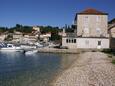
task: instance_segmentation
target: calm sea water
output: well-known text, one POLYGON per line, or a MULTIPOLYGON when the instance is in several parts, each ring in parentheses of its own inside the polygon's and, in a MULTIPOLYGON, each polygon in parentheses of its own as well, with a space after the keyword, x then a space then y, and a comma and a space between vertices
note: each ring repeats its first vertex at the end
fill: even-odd
POLYGON ((60 54, 38 53, 33 55, 27 56, 20 52, 0 52, 0 86, 50 86, 49 83, 51 83, 54 78, 56 75, 58 73, 69 67, 73 62, 76 58, 77 56, 74 54, 60 54))

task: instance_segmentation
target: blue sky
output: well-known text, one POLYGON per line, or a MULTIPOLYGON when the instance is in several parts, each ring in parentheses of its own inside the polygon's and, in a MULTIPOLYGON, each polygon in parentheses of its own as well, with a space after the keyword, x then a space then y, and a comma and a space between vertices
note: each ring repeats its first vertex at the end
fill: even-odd
POLYGON ((47 25, 63 27, 66 24, 71 25, 73 20, 76 13, 82 11, 87 8, 95 8, 95 9, 109 13, 109 20, 115 17, 115 0, 0 0, 0 26, 11 27, 16 25, 14 24, 31 25, 47 25))

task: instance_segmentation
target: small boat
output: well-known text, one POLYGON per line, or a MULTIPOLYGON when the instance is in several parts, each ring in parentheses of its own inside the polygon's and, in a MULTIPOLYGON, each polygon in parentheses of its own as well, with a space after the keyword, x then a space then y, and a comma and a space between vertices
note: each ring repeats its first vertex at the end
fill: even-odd
POLYGON ((10 52, 15 51, 23 51, 21 47, 15 46, 12 44, 6 44, 6 45, 1 47, 0 50, 1 51, 12 51, 10 52))
POLYGON ((48 47, 50 48, 54 48, 59 46, 61 44, 55 44, 51 42, 52 43, 49 43, 48 47))
POLYGON ((26 55, 30 55, 34 54, 38 52, 38 50, 30 50, 25 52, 26 55))
POLYGON ((37 49, 36 48, 36 46, 34 45, 20 45, 21 48, 25 50, 37 49))
POLYGON ((36 48, 43 48, 43 45, 38 42, 37 42, 34 44, 38 47, 36 48))

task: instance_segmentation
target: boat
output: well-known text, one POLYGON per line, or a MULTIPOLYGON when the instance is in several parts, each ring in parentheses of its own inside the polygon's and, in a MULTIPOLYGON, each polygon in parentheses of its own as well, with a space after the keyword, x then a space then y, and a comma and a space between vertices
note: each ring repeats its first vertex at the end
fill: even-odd
POLYGON ((24 44, 19 46, 21 47, 21 48, 25 50, 37 49, 35 48, 37 48, 36 45, 32 45, 24 44))
POLYGON ((50 42, 48 46, 50 48, 54 48, 59 46, 61 44, 55 44, 51 42, 50 42))
POLYGON ((38 47, 36 48, 43 48, 44 46, 38 42, 37 42, 34 44, 38 47))
POLYGON ((23 51, 23 49, 21 47, 15 46, 12 44, 3 44, 5 45, 1 47, 0 50, 1 51, 12 51, 10 52, 15 51, 23 51))
POLYGON ((30 55, 34 54, 38 52, 37 48, 36 50, 32 50, 26 51, 25 52, 26 55, 30 55))

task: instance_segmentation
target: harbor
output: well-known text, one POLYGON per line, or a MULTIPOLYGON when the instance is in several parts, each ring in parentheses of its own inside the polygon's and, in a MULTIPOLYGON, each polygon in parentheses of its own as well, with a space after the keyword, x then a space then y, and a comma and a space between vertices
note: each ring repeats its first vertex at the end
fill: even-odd
POLYGON ((112 56, 112 58, 109 57, 109 54, 107 54, 100 52, 84 52, 77 54, 70 54, 52 53, 39 53, 28 55, 26 55, 20 52, 0 52, 0 86, 61 86, 81 86, 85 85, 86 86, 90 86, 91 84, 95 84, 96 86, 100 85, 105 86, 114 86, 115 84, 114 80, 115 74, 115 66, 111 63, 112 59, 115 59, 115 56, 112 56))
POLYGON ((0 86, 115 86, 115 15, 115 0, 85 0, 26 0, 0 0, 1 5, 0 6, 0 65, 0 86))
POLYGON ((38 53, 30 55, 26 55, 20 52, 0 52, 0 86, 51 86, 50 84, 52 83, 56 76, 66 69, 72 64, 75 59, 77 59, 76 54, 70 54, 72 55, 66 54, 60 54, 44 53, 38 53))

